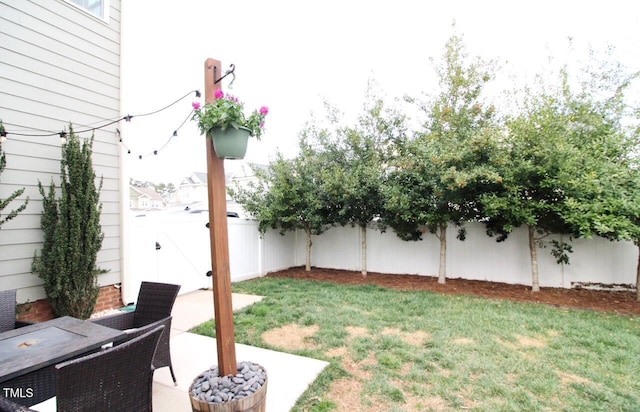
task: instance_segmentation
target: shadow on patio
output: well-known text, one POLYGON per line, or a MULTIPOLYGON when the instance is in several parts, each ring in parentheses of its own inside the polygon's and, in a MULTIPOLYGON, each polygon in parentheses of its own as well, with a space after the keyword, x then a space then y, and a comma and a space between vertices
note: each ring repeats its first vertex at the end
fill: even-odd
MULTIPOLYGON (((161 368, 155 371, 153 389, 153 411, 166 412, 192 411, 187 390, 196 376, 213 365, 217 364, 217 349, 215 339, 187 332, 193 327, 213 318, 213 296, 211 290, 200 290, 178 296, 172 312, 171 346, 172 362, 179 385, 174 386, 168 368, 161 368)), ((266 400, 268 412, 287 412, 294 406, 297 400, 328 364, 327 362, 299 356, 240 344, 236 344, 236 358, 238 362, 249 361, 262 365, 267 371, 269 380, 266 400)), ((261 300, 259 296, 233 294, 233 309, 236 311, 261 300)))

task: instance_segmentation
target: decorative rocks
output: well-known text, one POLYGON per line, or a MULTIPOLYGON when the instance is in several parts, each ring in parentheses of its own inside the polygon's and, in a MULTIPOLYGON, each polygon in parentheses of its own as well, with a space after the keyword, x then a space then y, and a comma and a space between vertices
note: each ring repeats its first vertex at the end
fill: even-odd
POLYGON ((219 370, 217 366, 213 366, 196 377, 189 389, 193 411, 236 411, 259 412, 265 410, 267 375, 265 369, 260 365, 250 362, 238 362, 236 375, 219 376, 219 370))

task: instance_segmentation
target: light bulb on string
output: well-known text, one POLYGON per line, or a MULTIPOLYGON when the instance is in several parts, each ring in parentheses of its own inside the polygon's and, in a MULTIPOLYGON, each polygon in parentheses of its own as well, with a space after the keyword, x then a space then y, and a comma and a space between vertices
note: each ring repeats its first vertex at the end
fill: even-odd
MULTIPOLYGON (((99 126, 87 128, 86 130, 75 130, 76 134, 78 134, 103 129, 116 123, 123 120, 130 123, 133 117, 138 117, 154 115, 163 111, 177 104, 182 100, 195 91, 193 89, 186 94, 173 102, 162 108, 151 112, 133 115, 129 114, 119 118, 108 120, 104 120, 108 122, 99 126)), ((60 136, 61 142, 66 143, 67 138, 66 136, 66 132, 52 132, 35 128, 27 127, 27 128, 44 132, 47 132, 45 134, 39 133, 39 134, 15 132, 11 132, 12 134, 20 136, 39 137, 60 136)), ((3 127, 0 130, 0 142, 7 141, 6 136, 7 134, 3 127)), ((121 137, 120 129, 116 128, 116 133, 118 137, 121 137)), ((200 92, 195 89, 196 96, 200 97, 200 92)))

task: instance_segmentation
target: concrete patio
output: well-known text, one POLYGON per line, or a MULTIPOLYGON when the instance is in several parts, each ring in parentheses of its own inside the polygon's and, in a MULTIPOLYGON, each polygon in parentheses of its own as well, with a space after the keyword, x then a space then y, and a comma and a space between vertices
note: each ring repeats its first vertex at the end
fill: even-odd
MULTIPOLYGON (((155 372, 153 390, 153 411, 166 412, 192 411, 187 391, 195 377, 211 366, 217 364, 217 348, 215 339, 187 332, 193 327, 213 318, 213 296, 211 290, 200 290, 180 295, 177 299, 172 313, 171 346, 172 362, 178 383, 175 387, 168 368, 161 368, 155 372)), ((240 344, 236 344, 236 361, 250 361, 262 365, 267 371, 269 380, 266 400, 268 412, 289 412, 298 399, 328 364, 328 362, 240 344), (296 372, 295 379, 291 379, 289 372, 295 368, 296 372)), ((260 301, 262 297, 250 295, 233 294, 233 307, 234 311, 260 301)))

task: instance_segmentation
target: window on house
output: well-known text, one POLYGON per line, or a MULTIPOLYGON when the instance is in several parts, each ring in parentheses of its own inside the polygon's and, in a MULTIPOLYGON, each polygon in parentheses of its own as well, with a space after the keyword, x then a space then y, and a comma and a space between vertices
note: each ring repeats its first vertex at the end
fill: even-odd
POLYGON ((72 3, 86 10, 90 13, 102 19, 106 19, 108 16, 106 15, 109 0, 67 0, 72 3))

